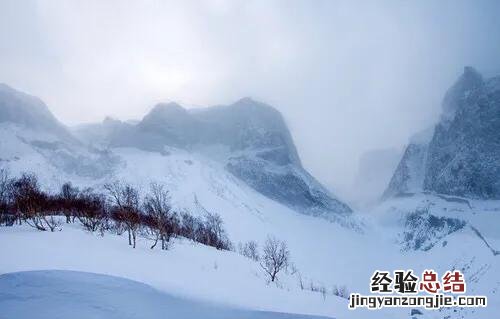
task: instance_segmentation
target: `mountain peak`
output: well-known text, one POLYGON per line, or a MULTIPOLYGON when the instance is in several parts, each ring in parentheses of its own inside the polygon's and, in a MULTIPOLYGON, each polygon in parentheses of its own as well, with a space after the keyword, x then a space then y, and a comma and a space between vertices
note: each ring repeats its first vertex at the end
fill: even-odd
POLYGON ((481 74, 474 68, 471 66, 466 66, 465 65, 463 74, 459 80, 463 82, 464 87, 474 88, 482 84, 483 82, 483 78, 481 74))
POLYGON ((0 84, 0 122, 9 122, 35 129, 51 132, 61 136, 67 137, 71 136, 66 129, 53 115, 43 101, 38 98, 15 89, 5 84, 0 84))
POLYGON ((175 102, 169 102, 167 103, 159 103, 155 105, 149 113, 150 114, 152 114, 166 116, 178 114, 187 114, 187 110, 184 108, 179 104, 175 102))
POLYGON ((177 103, 173 102, 167 103, 159 103, 154 106, 149 113, 147 113, 139 124, 144 127, 150 126, 152 125, 157 127, 162 126, 167 123, 173 124, 178 123, 183 123, 189 120, 190 121, 191 117, 187 110, 177 103))
POLYGON ((244 105, 255 104, 263 104, 258 101, 257 101, 251 97, 243 97, 235 102, 234 104, 240 104, 244 105))
POLYGON ((481 75, 474 67, 470 66, 464 66, 464 70, 463 74, 469 76, 483 77, 481 75))
POLYGON ((234 107, 247 108, 252 109, 259 108, 277 111, 275 108, 263 102, 254 99, 250 97, 244 97, 231 104, 230 106, 234 107))
POLYGON ((443 106, 442 120, 449 121, 453 119, 457 110, 461 109, 470 93, 484 85, 483 76, 476 70, 470 66, 465 66, 463 74, 459 77, 452 87, 447 91, 443 100, 442 108, 443 106))
POLYGON ((497 98, 497 78, 484 80, 480 73, 471 67, 465 67, 463 73, 447 92, 443 101, 443 112, 440 120, 436 126, 428 132, 431 136, 420 141, 410 143, 405 152, 386 192, 388 195, 400 193, 427 191, 443 194, 482 199, 500 199, 500 185, 499 181, 500 171, 500 154, 498 146, 500 121, 499 113, 500 104, 497 98))

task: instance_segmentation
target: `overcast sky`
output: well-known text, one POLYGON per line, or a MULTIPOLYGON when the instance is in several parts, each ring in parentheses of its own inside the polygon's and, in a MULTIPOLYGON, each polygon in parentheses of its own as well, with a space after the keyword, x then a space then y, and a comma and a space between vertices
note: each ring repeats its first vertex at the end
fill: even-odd
POLYGON ((359 156, 367 150, 403 146, 413 133, 433 123, 439 115, 440 103, 445 91, 461 73, 464 65, 471 65, 487 76, 500 75, 500 1, 223 1, 107 1, 37 1, 1 0, 0 5, 0 81, 42 98, 57 117, 67 125, 102 120, 107 114, 122 119, 140 118, 158 101, 174 100, 189 106, 201 106, 230 103, 244 96, 251 96, 273 105, 282 112, 289 125, 305 166, 324 183, 342 193, 348 188, 356 172, 359 156))

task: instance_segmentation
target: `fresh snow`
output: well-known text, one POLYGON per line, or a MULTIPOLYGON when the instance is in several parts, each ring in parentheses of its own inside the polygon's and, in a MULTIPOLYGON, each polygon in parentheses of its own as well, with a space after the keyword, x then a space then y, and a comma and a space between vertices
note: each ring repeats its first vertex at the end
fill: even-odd
MULTIPOLYGON (((49 269, 76 270, 118 276, 141 282, 159 290, 179 297, 212 302, 222 305, 258 310, 327 316, 341 318, 402 318, 408 314, 408 309, 387 309, 379 311, 356 310, 352 312, 347 309, 347 300, 330 295, 325 298, 319 293, 300 289, 297 274, 286 274, 280 277, 280 287, 268 284, 258 264, 233 252, 220 251, 184 240, 176 240, 169 251, 150 250, 145 239, 141 239, 137 249, 130 249, 124 237, 108 234, 102 237, 84 232, 79 226, 63 224, 62 230, 54 233, 39 232, 26 226, 3 227, 0 232, 0 241, 9 244, 0 246, 0 273, 49 269)), ((288 212, 288 223, 274 224, 273 234, 288 241, 293 260, 299 269, 306 287, 312 282, 330 288, 335 284, 345 284, 353 292, 368 293, 369 277, 374 270, 412 269, 419 274, 425 269, 431 268, 441 273, 451 269, 462 269, 468 282, 467 291, 468 295, 487 295, 489 304, 485 309, 460 310, 455 317, 452 311, 427 311, 424 318, 441 318, 450 312, 451 318, 488 318, 500 310, 500 299, 497 292, 500 287, 498 272, 500 268, 499 259, 469 227, 441 239, 430 251, 417 251, 401 252, 396 236, 401 230, 399 223, 410 208, 420 206, 431 206, 432 213, 441 216, 452 216, 463 215, 465 220, 479 230, 493 248, 500 248, 500 239, 494 225, 498 225, 498 205, 494 202, 474 202, 467 204, 444 200, 438 197, 428 195, 387 202, 365 216, 366 233, 360 234, 318 219, 288 212)), ((270 221, 277 222, 279 218, 257 219, 246 226, 254 230, 255 238, 268 232, 259 228, 270 221)), ((232 223, 227 223, 228 231, 232 223)))
POLYGON ((163 291, 179 297, 214 302, 223 305, 260 310, 304 314, 333 315, 335 308, 341 313, 346 307, 347 301, 334 296, 328 296, 326 300, 318 293, 298 289, 292 275, 286 275, 281 278, 284 289, 266 283, 266 279, 258 264, 249 259, 232 252, 219 251, 215 249, 183 240, 176 241, 170 251, 152 250, 148 248, 149 244, 141 240, 135 250, 128 246, 125 237, 107 234, 103 237, 87 233, 78 227, 64 225, 64 230, 53 233, 41 233, 24 226, 5 228, 0 232, 0 241, 10 243, 1 247, 2 263, 0 263, 0 273, 7 273, 34 270, 74 270, 118 276, 141 282, 163 291))
POLYGON ((319 317, 268 312, 263 312, 217 306, 212 304, 171 296, 141 283, 117 277, 89 273, 69 271, 35 271, 31 272, 23 272, 0 275, 0 317, 5 318, 28 319, 34 318, 43 319, 64 319, 68 318, 77 319, 103 318, 110 319, 158 319, 162 318, 191 319, 195 318, 212 319, 231 319, 235 318, 248 319, 311 319, 319 317))
POLYGON ((376 270, 412 269, 418 274, 428 267, 442 273, 448 270, 461 269, 467 281, 467 294, 488 295, 488 307, 484 309, 459 309, 424 312, 424 318, 493 318, 500 310, 499 256, 492 253, 500 248, 500 201, 477 201, 448 196, 425 194, 388 200, 371 209, 354 213, 342 224, 302 214, 260 194, 228 172, 220 162, 185 150, 168 148, 163 152, 150 152, 133 148, 116 148, 100 152, 78 145, 69 145, 50 133, 43 133, 9 123, 0 123, 0 167, 7 168, 14 177, 24 172, 36 172, 45 190, 55 192, 67 180, 80 187, 102 188, 103 184, 117 180, 129 182, 145 193, 152 181, 163 183, 170 192, 172 204, 176 210, 202 215, 206 211, 220 214, 230 239, 235 245, 253 239, 261 245, 269 234, 287 242, 297 272, 279 275, 279 285, 269 284, 258 264, 233 252, 220 251, 177 238, 169 251, 149 250, 149 243, 141 239, 137 249, 131 249, 124 238, 110 234, 101 237, 84 232, 78 225, 62 225, 62 230, 54 233, 39 232, 24 225, 0 228, 0 274, 34 270, 74 270, 116 276, 140 282, 171 296, 247 309, 346 318, 409 318, 409 309, 386 309, 381 311, 347 310, 347 299, 310 291, 311 285, 331 291, 334 286, 346 286, 350 292, 368 293, 371 274, 376 270), (462 229, 437 237, 423 229, 414 229, 434 245, 430 250, 402 251, 406 217, 418 208, 426 209, 434 216, 462 219, 466 224, 462 229), (358 227, 346 227, 347 221, 358 227), (306 289, 300 289, 300 279, 306 289))

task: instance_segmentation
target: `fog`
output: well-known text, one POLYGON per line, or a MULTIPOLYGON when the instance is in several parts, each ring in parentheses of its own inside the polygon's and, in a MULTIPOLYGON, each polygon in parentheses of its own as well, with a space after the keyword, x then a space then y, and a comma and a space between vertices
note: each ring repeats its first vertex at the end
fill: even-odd
POLYGON ((157 102, 175 100, 187 107, 228 104, 246 95, 272 105, 282 112, 290 128, 305 167, 322 182, 342 196, 351 197, 359 159, 365 152, 375 149, 400 149, 412 134, 432 124, 439 117, 441 100, 446 90, 461 73, 465 65, 472 65, 486 76, 500 75, 500 1, 490 1, 182 1, 13 1, 0 1, 0 82, 42 98, 57 117, 68 125, 102 120, 107 114, 123 120, 140 118, 157 102))

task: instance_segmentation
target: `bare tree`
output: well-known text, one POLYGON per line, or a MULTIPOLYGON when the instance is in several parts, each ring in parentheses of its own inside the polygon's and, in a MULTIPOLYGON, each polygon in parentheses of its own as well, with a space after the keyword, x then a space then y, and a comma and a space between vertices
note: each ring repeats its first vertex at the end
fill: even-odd
POLYGON ((41 215, 44 223, 48 228, 51 232, 54 232, 61 224, 60 220, 55 216, 49 213, 44 213, 41 215))
POLYGON ((45 194, 40 191, 36 176, 31 174, 23 174, 22 176, 14 181, 12 185, 13 200, 16 210, 22 219, 26 221, 27 224, 39 230, 43 231, 47 230, 43 223, 42 214, 47 199, 45 194))
POLYGON ((239 242, 239 253, 242 255, 255 261, 259 261, 260 258, 258 250, 258 246, 257 242, 253 241, 249 241, 243 244, 239 242))
POLYGON ((168 191, 164 189, 163 185, 155 183, 151 183, 150 188, 150 194, 145 197, 144 204, 146 230, 146 234, 153 240, 153 245, 149 248, 153 249, 157 245, 158 241, 161 241, 161 249, 163 250, 168 249, 168 244, 171 238, 178 230, 178 220, 169 203, 170 199, 168 191))
POLYGON ((67 182, 62 185, 59 196, 62 211, 66 218, 66 223, 71 223, 71 217, 75 215, 73 209, 74 211, 74 205, 77 198, 79 194, 78 188, 72 186, 71 182, 67 182))
POLYGON ((16 218, 15 214, 11 211, 11 191, 12 181, 9 177, 9 173, 8 173, 7 169, 0 169, 0 225, 12 226, 15 222, 16 218))
POLYGON ((123 184, 119 182, 115 182, 115 183, 103 185, 108 192, 115 206, 112 215, 115 221, 125 226, 128 233, 128 240, 129 244, 136 248, 136 240, 137 232, 141 225, 141 220, 140 201, 139 194, 137 189, 128 184, 123 184))
POLYGON ((277 278, 278 273, 283 270, 289 265, 290 253, 285 242, 281 241, 276 238, 272 236, 268 236, 263 248, 263 253, 260 262, 261 267, 269 277, 270 281, 274 282, 277 278))
POLYGON ((181 213, 181 220, 180 224, 181 228, 180 231, 180 235, 186 238, 190 239, 194 241, 198 241, 197 236, 199 226, 202 222, 197 218, 185 212, 181 213))
POLYGON ((91 189, 87 189, 77 198, 72 201, 74 203, 73 210, 76 211, 76 215, 78 219, 85 229, 91 232, 102 230, 102 226, 106 219, 106 206, 105 199, 103 195, 94 193, 91 189))
POLYGON ((9 174, 7 170, 2 168, 1 170, 0 168, 0 201, 5 202, 7 202, 8 194, 9 196, 10 185, 10 181, 9 174))
POLYGON ((348 289, 345 285, 334 285, 332 289, 332 294, 340 297, 345 299, 349 299, 350 293, 348 289))
POLYGON ((202 243, 216 248, 220 250, 232 250, 232 245, 228 238, 226 233, 223 227, 223 221, 219 214, 207 212, 205 216, 205 221, 201 229, 202 237, 202 243))

